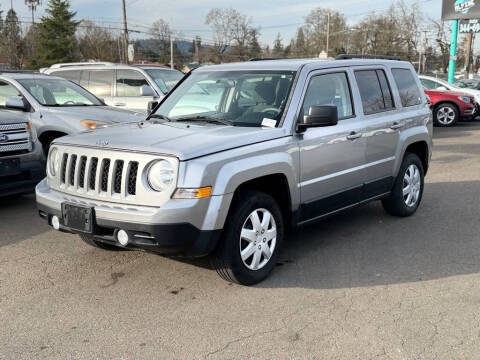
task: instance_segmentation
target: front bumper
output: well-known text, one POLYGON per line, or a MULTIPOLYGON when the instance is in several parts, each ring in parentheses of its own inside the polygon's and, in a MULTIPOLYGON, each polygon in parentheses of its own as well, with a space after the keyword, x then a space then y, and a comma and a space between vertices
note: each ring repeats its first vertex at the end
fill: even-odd
POLYGON ((37 205, 40 217, 47 221, 51 225, 52 216, 57 216, 60 220, 61 225, 60 231, 71 233, 80 233, 82 232, 63 226, 61 204, 65 202, 93 208, 93 236, 98 240, 112 245, 121 246, 116 239, 116 232, 121 229, 127 232, 130 240, 126 248, 141 249, 162 254, 181 255, 191 257, 205 256, 213 251, 221 234, 221 229, 211 229, 200 226, 199 218, 203 218, 210 208, 211 202, 208 198, 197 200, 172 200, 172 203, 160 208, 146 207, 140 207, 95 201, 70 196, 50 189, 45 179, 37 187, 36 191, 37 205))
POLYGON ((36 185, 45 177, 45 163, 42 148, 37 141, 32 152, 26 154, 14 155, 6 157, 2 157, 2 159, 16 158, 20 158, 20 169, 19 173, 3 176, 0 173, 0 196, 6 196, 34 191, 36 185))

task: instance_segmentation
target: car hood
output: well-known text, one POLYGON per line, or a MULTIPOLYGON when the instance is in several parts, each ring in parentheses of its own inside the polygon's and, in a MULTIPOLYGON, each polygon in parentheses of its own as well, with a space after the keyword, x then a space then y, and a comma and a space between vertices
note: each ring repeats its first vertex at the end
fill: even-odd
POLYGON ((70 136, 59 138, 56 143, 81 146, 98 147, 112 150, 117 149, 152 153, 173 155, 182 160, 186 160, 230 149, 283 137, 288 135, 286 131, 280 128, 240 127, 217 125, 201 125, 190 123, 153 123, 149 121, 118 125, 70 136))
POLYGON ((24 112, 5 110, 1 110, 0 113, 0 125, 6 125, 20 123, 25 123, 28 121, 27 117, 24 112))
POLYGON ((145 118, 146 115, 130 111, 107 106, 70 106, 68 107, 44 107, 43 112, 47 111, 60 117, 69 119, 88 120, 102 121, 108 123, 136 122, 145 118))

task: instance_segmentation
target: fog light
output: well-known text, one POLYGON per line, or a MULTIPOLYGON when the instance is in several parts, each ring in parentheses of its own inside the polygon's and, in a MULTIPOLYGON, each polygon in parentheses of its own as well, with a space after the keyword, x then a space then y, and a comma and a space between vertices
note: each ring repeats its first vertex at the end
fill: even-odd
POLYGON ((52 216, 51 221, 52 226, 55 230, 59 230, 60 228, 60 222, 58 217, 56 216, 52 216))
POLYGON ((129 237, 127 232, 124 230, 119 230, 117 233, 117 240, 122 246, 126 246, 127 245, 129 241, 129 237))

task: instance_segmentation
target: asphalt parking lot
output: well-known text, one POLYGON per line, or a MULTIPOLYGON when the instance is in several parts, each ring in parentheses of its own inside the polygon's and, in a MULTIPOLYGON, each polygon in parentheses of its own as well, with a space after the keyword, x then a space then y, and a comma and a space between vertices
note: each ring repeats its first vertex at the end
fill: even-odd
POLYGON ((265 282, 250 288, 230 284, 220 279, 204 260, 181 261, 141 252, 107 252, 88 247, 75 236, 53 232, 37 217, 33 195, 24 196, 15 200, 0 200, 0 359, 91 359, 96 358, 135 359, 235 359, 239 358, 286 359, 478 359, 480 346, 480 121, 473 123, 463 123, 452 129, 435 129, 434 158, 427 177, 422 205, 415 216, 405 219, 388 217, 378 202, 353 210, 301 230, 289 239, 274 273, 265 282))

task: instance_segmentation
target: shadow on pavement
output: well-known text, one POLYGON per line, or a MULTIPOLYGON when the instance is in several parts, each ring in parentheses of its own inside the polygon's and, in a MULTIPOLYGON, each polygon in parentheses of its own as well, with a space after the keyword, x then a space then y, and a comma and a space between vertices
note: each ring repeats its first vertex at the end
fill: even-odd
POLYGON ((49 231, 48 227, 38 216, 34 193, 26 195, 14 196, 4 198, 0 198, 0 247, 22 241, 36 235, 49 231))

